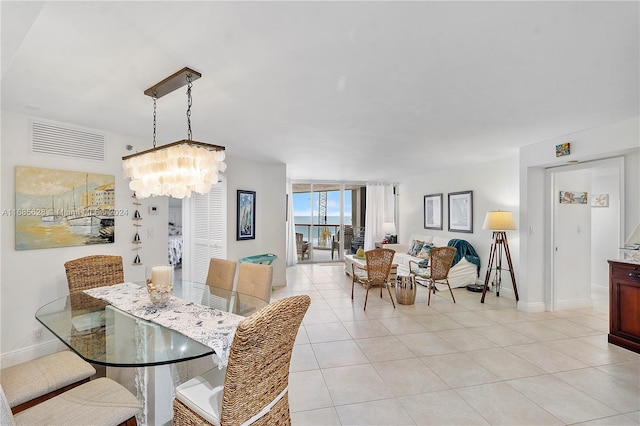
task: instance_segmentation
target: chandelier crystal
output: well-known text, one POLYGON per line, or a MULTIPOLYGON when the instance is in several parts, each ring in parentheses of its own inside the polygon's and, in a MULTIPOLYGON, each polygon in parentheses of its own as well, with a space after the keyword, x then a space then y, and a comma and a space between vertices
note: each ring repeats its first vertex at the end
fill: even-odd
POLYGON ((137 198, 145 198, 151 196, 170 196, 176 198, 190 197, 193 192, 202 194, 210 192, 212 186, 218 182, 219 174, 226 170, 224 147, 191 140, 191 89, 193 80, 199 78, 200 74, 188 68, 185 68, 145 91, 146 95, 153 97, 154 103, 154 117, 153 148, 142 152, 123 157, 124 177, 132 179, 128 187, 136 193, 137 198), (188 120, 188 139, 168 144, 160 147, 156 147, 156 99, 184 85, 188 84, 187 94, 188 98, 187 116, 188 120))

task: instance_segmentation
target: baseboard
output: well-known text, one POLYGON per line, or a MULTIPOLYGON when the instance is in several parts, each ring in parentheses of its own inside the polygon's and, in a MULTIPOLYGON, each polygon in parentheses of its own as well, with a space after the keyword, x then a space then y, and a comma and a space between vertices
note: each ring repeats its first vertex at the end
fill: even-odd
POLYGON ((590 298, 586 298, 584 299, 578 299, 558 300, 556 304, 556 310, 563 310, 578 309, 589 308, 593 307, 593 300, 590 298))
POLYGON ((520 300, 517 304, 517 308, 519 311, 531 313, 544 312, 546 311, 546 306, 544 302, 536 302, 528 303, 521 301, 520 300))
POLYGON ((591 287, 591 289, 593 293, 604 294, 608 294, 609 290, 609 289, 608 285, 600 285, 592 284, 591 287))
POLYGON ((0 364, 3 368, 7 367, 31 360, 63 350, 68 349, 63 343, 56 339, 55 339, 22 348, 18 350, 7 352, 0 355, 0 364))

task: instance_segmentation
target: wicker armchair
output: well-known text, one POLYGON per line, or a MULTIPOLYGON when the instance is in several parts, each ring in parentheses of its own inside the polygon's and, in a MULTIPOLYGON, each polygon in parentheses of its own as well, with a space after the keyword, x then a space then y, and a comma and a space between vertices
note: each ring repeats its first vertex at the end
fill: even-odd
POLYGON ((436 288, 435 283, 447 284, 454 303, 455 303, 455 298, 448 280, 448 275, 457 249, 455 247, 445 246, 443 247, 434 247, 430 249, 429 262, 428 268, 423 267, 418 263, 414 261, 409 261, 410 274, 428 281, 428 306, 430 303, 431 291, 435 294, 436 288))
POLYGON ((356 281, 366 287, 366 293, 364 306, 364 310, 366 310, 369 289, 374 286, 380 286, 380 296, 382 299, 382 286, 386 287, 394 308, 395 304, 390 290, 388 281, 395 253, 393 249, 373 249, 365 252, 366 265, 363 267, 355 263, 352 264, 352 293, 351 298, 354 299, 354 288, 356 281))
POLYGON ((224 259, 211 258, 207 275, 206 282, 207 285, 228 290, 232 290, 236 271, 236 262, 224 259))
POLYGON ((238 325, 232 345, 226 370, 216 368, 181 385, 176 390, 176 398, 174 402, 174 426, 204 424, 227 425, 238 425, 246 422, 258 425, 291 425, 288 398, 288 382, 290 362, 293 347, 300 324, 310 304, 310 296, 303 295, 277 300, 244 320, 238 325))
POLYGON ((238 292, 255 296, 269 303, 272 289, 273 273, 273 269, 271 265, 256 264, 245 262, 241 262, 239 265, 239 269, 237 287, 238 292))

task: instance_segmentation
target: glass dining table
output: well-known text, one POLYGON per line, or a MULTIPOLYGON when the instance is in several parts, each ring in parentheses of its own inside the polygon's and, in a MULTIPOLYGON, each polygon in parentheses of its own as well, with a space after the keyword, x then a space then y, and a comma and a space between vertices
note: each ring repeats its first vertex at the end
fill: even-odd
MULTIPOLYGON (((62 297, 43 306, 36 312, 35 318, 72 350, 87 361, 101 365, 115 367, 140 367, 160 365, 185 361, 213 354, 213 349, 176 331, 154 322, 141 319, 118 310, 105 301, 91 297, 83 293, 62 297), (145 350, 140 351, 140 334, 146 340, 145 350), (162 341, 163 345, 147 344, 151 341, 162 341)), ((172 292, 174 296, 217 309, 247 317, 268 303, 253 296, 189 281, 176 281, 172 292)), ((144 286, 145 282, 137 282, 139 286, 144 286)))
MULTIPOLYGON (((57 299, 39 308, 35 315, 36 319, 75 353, 90 363, 107 366, 107 376, 111 370, 123 377, 122 371, 134 366, 135 377, 127 387, 139 397, 145 407, 142 416, 138 419, 140 424, 164 424, 172 419, 172 412, 166 409, 167 401, 170 409, 173 391, 176 374, 172 366, 216 354, 212 348, 177 331, 154 322, 137 317, 119 309, 104 300, 98 299, 83 293, 79 293, 57 299), (170 393, 165 388, 163 396, 157 392, 169 383, 170 393)), ((246 317, 268 304, 264 301, 254 296, 184 280, 174 282, 172 296, 212 308, 246 317)), ((146 282, 135 282, 142 288, 146 282)), ((125 376, 133 376, 130 372, 125 376)))

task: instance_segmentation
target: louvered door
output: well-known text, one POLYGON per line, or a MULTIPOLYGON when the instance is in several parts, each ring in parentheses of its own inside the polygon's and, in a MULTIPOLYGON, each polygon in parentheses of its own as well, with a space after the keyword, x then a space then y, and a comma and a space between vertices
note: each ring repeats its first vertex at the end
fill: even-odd
POLYGON ((184 224, 183 231, 188 232, 184 237, 186 246, 188 246, 188 258, 189 270, 183 270, 184 279, 205 283, 207 275, 210 257, 226 258, 227 249, 226 244, 227 231, 226 210, 226 179, 223 177, 221 182, 214 186, 209 193, 203 195, 194 193, 188 203, 189 207, 185 218, 189 223, 184 224))

